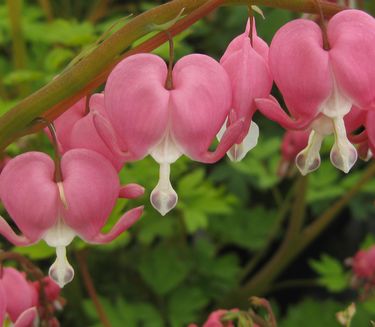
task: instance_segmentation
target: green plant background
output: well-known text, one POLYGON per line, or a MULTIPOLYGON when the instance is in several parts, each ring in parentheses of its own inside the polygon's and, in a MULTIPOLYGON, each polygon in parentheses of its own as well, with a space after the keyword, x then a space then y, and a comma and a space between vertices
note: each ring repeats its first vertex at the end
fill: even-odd
MULTIPOLYGON (((141 221, 113 243, 103 246, 89 246, 77 239, 67 253, 76 271, 76 279, 61 292, 68 302, 59 316, 63 326, 101 326, 91 299, 86 294, 74 252, 83 251, 87 257, 90 271, 102 303, 113 326, 155 326, 185 327, 190 322, 202 323, 210 311, 223 305, 229 308, 238 305, 233 292, 238 291, 265 265, 284 239, 290 213, 282 214, 287 206, 293 206, 294 195, 299 192, 296 171, 292 177, 281 180, 276 173, 280 158, 280 147, 283 129, 257 114, 254 119, 260 127, 261 133, 258 146, 240 163, 231 163, 227 158, 214 165, 206 166, 181 157, 172 167, 172 183, 179 195, 178 207, 165 217, 161 217, 149 204, 148 195, 157 181, 158 167, 151 158, 126 165, 120 173, 122 182, 136 182, 146 187, 146 194, 142 199, 129 201, 119 200, 108 223, 108 229, 124 210, 145 202, 145 213, 141 221)), ((158 5, 161 1, 81 1, 65 0, 46 1, 16 0, 21 6, 21 14, 16 16, 15 23, 22 29, 17 37, 12 36, 9 8, 10 1, 0 1, 0 114, 5 112, 21 99, 44 85, 65 68, 78 54, 88 52, 100 36, 123 17, 136 14, 158 5), (52 5, 50 13, 44 3, 52 5)), ((246 295, 267 296, 271 301, 282 327, 336 326, 335 313, 343 309, 352 301, 357 302, 358 311, 352 326, 369 326, 369 320, 375 318, 375 299, 361 302, 357 293, 350 289, 350 270, 343 262, 345 258, 350 257, 361 247, 367 247, 374 242, 370 236, 375 230, 373 221, 375 180, 371 179, 340 213, 333 224, 326 230, 294 260, 288 262, 274 281, 264 281, 264 292, 246 295)), ((245 7, 226 7, 208 16, 175 38, 177 58, 192 52, 205 53, 219 59, 230 40, 243 31, 246 23, 247 12, 245 7)), ((322 166, 309 177, 306 194, 305 223, 311 222, 342 196, 360 179, 367 164, 358 162, 348 177, 336 170, 329 163, 330 140, 324 144, 322 166)), ((285 23, 300 15, 289 11, 263 8, 266 19, 256 16, 258 34, 269 43, 276 30, 285 23)), ((52 149, 45 135, 39 133, 19 140, 8 147, 7 154, 13 156, 28 150, 35 150, 52 153, 52 149)), ((42 242, 32 247, 13 249, 31 258, 46 272, 55 252, 42 242)), ((168 47, 164 45, 154 52, 168 59, 168 47)), ((1 239, 2 249, 12 249, 9 243, 1 239)), ((374 10, 373 2, 367 1, 368 10, 374 10)), ((121 20, 112 30, 122 25, 121 20)), ((242 306, 246 308, 249 304, 243 301, 242 306)))

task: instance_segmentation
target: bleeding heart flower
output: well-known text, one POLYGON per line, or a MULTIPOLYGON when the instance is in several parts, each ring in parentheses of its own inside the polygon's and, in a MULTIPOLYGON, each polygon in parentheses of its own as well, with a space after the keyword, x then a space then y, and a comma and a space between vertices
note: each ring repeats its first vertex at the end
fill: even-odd
POLYGON ((160 165, 160 171, 159 182, 151 194, 151 203, 163 216, 175 206, 178 198, 169 180, 171 164, 184 154, 194 160, 206 163, 211 163, 215 162, 224 156, 226 151, 235 143, 243 127, 243 122, 239 121, 231 125, 227 130, 215 152, 209 152, 208 149, 228 114, 231 102, 231 88, 229 79, 224 69, 214 60, 208 56, 195 54, 187 56, 178 61, 173 70, 173 89, 166 88, 168 70, 166 64, 160 57, 150 54, 138 54, 126 58, 116 66, 109 76, 105 89, 105 105, 108 121, 97 113, 94 122, 104 141, 127 161, 139 160, 150 154, 160 165), (121 139, 122 145, 118 143, 116 135, 121 139))
POLYGON ((89 104, 89 112, 86 112, 86 97, 80 100, 60 116, 54 121, 58 140, 62 153, 75 148, 82 148, 92 150, 99 153, 111 161, 115 168, 119 170, 123 167, 124 161, 120 157, 115 155, 106 145, 98 134, 93 123, 93 116, 95 112, 97 112, 106 117, 104 106, 104 94, 95 94, 90 97, 89 104))
POLYGON ((37 296, 36 291, 25 278, 25 275, 13 268, 8 267, 2 269, 2 274, 0 277, 0 326, 3 326, 4 322, 8 319, 12 322, 14 327, 31 327, 34 321, 37 317, 37 310, 34 301, 37 296))
POLYGON ((257 108, 254 101, 255 98, 264 98, 269 96, 272 86, 273 80, 268 65, 268 46, 262 39, 257 36, 254 21, 253 35, 250 39, 250 23, 248 22, 245 32, 234 39, 229 45, 220 61, 220 63, 229 75, 232 87, 232 102, 231 106, 233 110, 217 136, 220 139, 224 133, 227 125, 231 124, 233 120, 244 119, 244 128, 236 142, 231 148, 228 153, 229 158, 234 161, 241 161, 251 149, 256 146, 259 134, 259 127, 251 120, 257 108))
POLYGON ((375 109, 375 64, 375 22, 374 18, 359 10, 345 10, 334 16, 329 22, 327 29, 327 33, 330 49, 324 49, 322 32, 319 26, 311 21, 300 19, 288 23, 277 32, 270 47, 270 68, 276 83, 282 94, 289 110, 295 120, 286 115, 277 102, 273 98, 256 100, 258 108, 269 118, 278 122, 287 129, 304 129, 310 126, 312 130, 307 147, 297 158, 297 164, 302 174, 306 174, 318 168, 320 163, 320 159, 317 154, 324 136, 330 134, 335 134, 335 143, 331 151, 331 160, 334 165, 345 172, 349 171, 357 159, 357 151, 347 138, 343 118, 350 110, 353 104, 361 108, 375 109))
MULTIPOLYGON (((118 197, 136 193, 137 186, 133 184, 121 190, 116 170, 104 157, 93 151, 85 149, 74 149, 66 152, 62 157, 61 162, 62 182, 56 182, 54 177, 55 167, 53 160, 44 153, 36 152, 31 152, 20 155, 10 161, 6 166, 0 176, 0 196, 6 209, 23 235, 17 235, 2 217, 0 221, 0 232, 11 242, 16 245, 27 245, 37 242, 42 239, 50 246, 55 247, 57 257, 49 272, 52 279, 62 287, 73 279, 74 272, 66 258, 66 248, 73 240, 76 235, 90 243, 108 243, 138 220, 142 212, 142 207, 135 208, 124 214, 108 234, 102 234, 101 231, 118 197)), ((139 187, 139 194, 144 190, 139 187)))

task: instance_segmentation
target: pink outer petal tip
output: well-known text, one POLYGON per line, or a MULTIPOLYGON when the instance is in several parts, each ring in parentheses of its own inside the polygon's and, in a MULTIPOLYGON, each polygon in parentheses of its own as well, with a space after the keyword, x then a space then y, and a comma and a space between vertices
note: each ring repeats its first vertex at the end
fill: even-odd
POLYGON ((143 195, 145 191, 145 188, 137 184, 133 183, 120 187, 119 197, 121 198, 130 199, 134 199, 139 197, 143 195))
POLYGON ((17 320, 14 325, 14 327, 29 327, 33 326, 33 322, 37 318, 37 314, 38 316, 37 309, 34 307, 28 309, 21 314, 17 320))
POLYGON ((310 119, 302 118, 295 120, 288 116, 274 98, 270 98, 266 99, 255 99, 256 106, 263 115, 272 120, 278 123, 286 129, 298 130, 302 130, 307 128, 311 123, 313 121, 314 117, 310 119))
POLYGON ((141 216, 143 212, 144 207, 140 206, 130 210, 125 213, 118 221, 109 233, 106 234, 100 233, 91 238, 85 240, 91 243, 101 244, 110 242, 116 238, 122 233, 126 230, 130 228, 134 223, 138 221, 141 216))

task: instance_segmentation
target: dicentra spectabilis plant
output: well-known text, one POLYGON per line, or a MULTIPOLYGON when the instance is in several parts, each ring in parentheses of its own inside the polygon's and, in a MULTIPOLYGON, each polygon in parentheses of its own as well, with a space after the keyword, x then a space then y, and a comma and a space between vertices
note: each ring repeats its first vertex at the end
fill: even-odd
POLYGON ((232 95, 230 82, 227 74, 217 61, 205 55, 195 54, 186 56, 178 61, 172 71, 160 57, 152 54, 137 54, 125 59, 115 67, 108 78, 104 93, 105 105, 108 121, 97 113, 96 124, 101 135, 117 154, 127 161, 139 160, 150 154, 160 166, 159 182, 152 192, 150 198, 152 204, 163 216, 176 206, 178 197, 170 182, 170 165, 184 154, 194 160, 205 163, 213 163, 223 157, 239 136, 243 127, 243 119, 238 119, 230 125, 223 136, 219 145, 214 153, 207 150, 223 124, 230 111, 232 95), (123 145, 117 142, 118 137, 123 145))
POLYGON ((268 65, 268 45, 257 35, 254 20, 253 28, 250 28, 250 21, 247 25, 245 32, 234 39, 229 45, 221 59, 220 63, 227 72, 231 82, 232 92, 232 101, 231 106, 232 110, 229 115, 225 124, 218 135, 219 140, 225 132, 227 126, 239 119, 244 119, 244 128, 238 139, 228 152, 229 158, 234 161, 239 161, 243 159, 249 150, 256 146, 259 134, 259 128, 252 120, 253 115, 256 110, 254 99, 268 97, 270 93, 273 81, 271 75, 268 65))
POLYGON ((335 134, 335 143, 331 151, 331 162, 338 168, 347 173, 354 164, 357 158, 357 151, 348 140, 343 118, 350 110, 354 104, 362 109, 375 110, 375 68, 373 64, 375 57, 375 22, 374 18, 359 10, 346 10, 334 16, 329 22, 326 31, 321 29, 317 24, 311 21, 301 19, 290 22, 281 28, 276 34, 270 47, 270 68, 276 83, 282 94, 289 110, 295 119, 290 119, 274 99, 260 99, 256 101, 259 109, 268 117, 279 122, 284 127, 290 129, 304 129, 309 126, 312 130, 308 145, 297 157, 297 165, 302 174, 306 174, 318 168, 320 164, 319 148, 324 137, 329 134, 335 134))
MULTIPOLYGON (((93 151, 85 149, 74 149, 64 153, 58 168, 48 155, 38 152, 29 152, 18 156, 10 161, 6 166, 0 176, 0 197, 5 207, 22 234, 18 236, 2 217, 0 221, 0 232, 11 242, 16 245, 23 246, 35 243, 42 239, 50 246, 56 248, 56 260, 49 270, 51 278, 62 287, 73 279, 74 273, 73 269, 66 259, 66 248, 73 240, 76 235, 87 242, 97 244, 110 242, 139 219, 142 212, 142 207, 135 208, 125 213, 108 234, 102 234, 101 230, 108 218, 118 197, 124 192, 129 193, 126 187, 122 190, 116 171, 109 161, 99 154, 93 151)), ((138 188, 135 184, 129 188, 138 188)))

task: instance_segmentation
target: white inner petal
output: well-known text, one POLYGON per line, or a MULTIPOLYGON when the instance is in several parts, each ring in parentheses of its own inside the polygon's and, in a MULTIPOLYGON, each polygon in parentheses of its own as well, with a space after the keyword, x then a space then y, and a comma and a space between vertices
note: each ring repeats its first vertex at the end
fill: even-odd
POLYGON ((333 90, 329 98, 323 103, 319 109, 320 112, 327 116, 331 118, 338 117, 342 117, 346 115, 350 111, 352 106, 352 102, 345 96, 341 93, 339 89, 335 80, 333 78, 333 90))
POLYGON ((66 247, 64 246, 60 246, 56 247, 56 260, 51 266, 49 270, 49 275, 61 288, 65 286, 67 283, 71 282, 74 276, 74 271, 72 267, 69 263, 66 257, 66 247))
POLYGON ((313 130, 310 134, 307 147, 303 150, 297 155, 295 160, 297 168, 299 169, 302 175, 306 175, 311 172, 319 168, 321 160, 319 154, 321 146, 323 140, 323 136, 313 130))
POLYGON ((177 194, 173 188, 170 181, 170 164, 176 161, 182 154, 178 146, 171 135, 169 126, 161 142, 150 151, 151 156, 160 164, 159 179, 158 183, 151 193, 150 198, 151 203, 156 210, 163 216, 166 214, 176 206, 178 199, 177 194))
POLYGON ((182 151, 181 151, 176 143, 173 139, 171 135, 169 127, 168 127, 166 132, 160 143, 151 149, 150 154, 154 159, 154 160, 160 164, 163 163, 168 163, 170 164, 174 162, 182 155, 182 151))
MULTIPOLYGON (((259 128, 257 124, 252 121, 251 122, 248 133, 240 144, 234 144, 227 153, 228 156, 231 161, 238 162, 242 160, 250 150, 254 148, 257 145, 259 136, 259 128)), ((221 140, 226 130, 227 118, 217 135, 218 142, 221 140)))
POLYGON ((335 137, 335 142, 331 150, 330 157, 332 164, 337 168, 341 170, 346 173, 348 173, 355 163, 358 156, 356 148, 350 143, 347 137, 346 132, 344 121, 342 117, 337 118, 333 119, 334 126, 335 132, 334 131, 335 137))
POLYGON ((166 163, 161 163, 160 165, 159 180, 157 185, 151 193, 150 198, 151 203, 156 210, 163 216, 166 214, 176 206, 178 200, 178 196, 172 186, 170 182, 170 164, 166 163))

